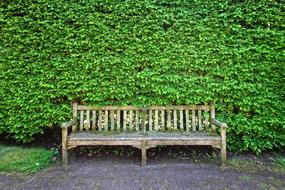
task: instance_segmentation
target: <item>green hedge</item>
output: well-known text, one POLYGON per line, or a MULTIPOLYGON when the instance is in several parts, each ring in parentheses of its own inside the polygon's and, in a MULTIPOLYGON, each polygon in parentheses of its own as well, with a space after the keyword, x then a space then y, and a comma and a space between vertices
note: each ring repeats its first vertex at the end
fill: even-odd
POLYGON ((284 147, 285 143, 285 96, 284 13, 284 0, 217 0, 143 0, 139 1, 109 0, 82 0, 78 1, 52 0, 1 0, 0 29, 0 102, 0 132, 21 142, 28 142, 45 128, 55 126, 69 119, 71 114, 70 109, 71 103, 76 101, 82 103, 97 105, 150 105, 201 104, 213 101, 217 104, 219 118, 229 124, 228 140, 229 149, 236 151, 252 150, 257 153, 272 148, 284 147))

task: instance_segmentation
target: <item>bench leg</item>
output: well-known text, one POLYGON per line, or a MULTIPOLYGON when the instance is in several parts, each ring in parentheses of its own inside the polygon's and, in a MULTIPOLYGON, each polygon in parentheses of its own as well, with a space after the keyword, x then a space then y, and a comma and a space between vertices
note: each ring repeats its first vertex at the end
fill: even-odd
POLYGON ((66 143, 67 137, 67 130, 68 129, 64 128, 62 130, 62 158, 63 166, 67 166, 68 162, 68 156, 67 141, 66 143))
POLYGON ((225 130, 223 130, 221 131, 222 135, 222 139, 221 150, 221 158, 222 166, 223 168, 226 164, 227 155, 226 154, 226 134, 225 130))
POLYGON ((67 166, 68 164, 68 150, 63 148, 62 151, 62 158, 63 166, 67 166))
POLYGON ((142 141, 141 144, 142 142, 141 147, 141 165, 144 166, 146 165, 147 156, 146 155, 146 141, 142 141))

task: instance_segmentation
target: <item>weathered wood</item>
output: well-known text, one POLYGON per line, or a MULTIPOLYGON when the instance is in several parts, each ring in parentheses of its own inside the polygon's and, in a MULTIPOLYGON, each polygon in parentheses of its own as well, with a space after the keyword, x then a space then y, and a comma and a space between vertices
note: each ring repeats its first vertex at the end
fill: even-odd
POLYGON ((149 131, 152 131, 152 110, 149 110, 149 131))
POLYGON ((94 111, 96 110, 92 111, 92 131, 96 131, 96 111, 94 111))
POLYGON ((77 105, 73 105, 73 120, 69 122, 62 124, 62 154, 63 164, 67 166, 68 153, 67 155, 68 149, 78 146, 97 145, 108 145, 112 146, 119 145, 127 145, 139 148, 141 149, 142 157, 142 165, 146 165, 146 152, 148 148, 154 147, 160 145, 209 145, 220 149, 221 153, 221 159, 223 166, 226 161, 226 132, 227 124, 219 121, 215 119, 215 113, 214 106, 162 106, 139 107, 131 106, 109 106, 99 107, 81 106, 77 105), (210 111, 211 111, 210 118, 211 116, 210 125, 221 127, 221 134, 219 135, 215 133, 207 132, 209 121, 208 115, 202 115, 202 111, 210 111), (123 132, 114 132, 115 118, 116 120, 117 130, 120 131, 121 119, 121 110, 123 114, 123 132), (80 131, 76 131, 73 126, 77 126, 77 112, 80 111, 80 118, 79 127, 80 131), (193 132, 189 133, 190 127, 189 110, 192 110, 192 128, 193 132), (178 113, 179 115, 179 127, 181 131, 169 132, 171 128, 178 129, 178 113), (102 121, 104 121, 104 125, 105 131, 102 133, 102 121), (68 134, 68 128, 72 126, 72 133, 68 134), (108 127, 109 115, 110 113, 110 132, 108 127), (139 132, 140 128, 140 122, 141 122, 143 134, 139 132), (161 132, 159 129, 159 120, 161 120, 161 132), (136 132, 128 132, 133 130, 135 124, 136 132), (147 130, 146 123, 148 120, 148 133, 147 130), (98 131, 96 131, 96 123, 97 121, 98 131), (96 120, 97 112, 98 110, 98 119, 96 120), (92 124, 92 132, 89 130, 92 124), (163 131, 167 125, 167 131, 163 131), (140 113, 142 113, 142 118, 140 118, 140 113), (173 116, 173 125, 172 122, 172 114, 173 116), (159 111, 162 114, 159 116, 159 111), (82 131, 84 127, 86 130, 82 131), (203 127, 205 130, 201 131, 203 127))
POLYGON ((202 131, 202 121, 201 123, 202 118, 200 117, 202 117, 200 108, 198 111, 198 121, 199 131, 202 131))
POLYGON ((161 130, 165 130, 165 111, 163 110, 161 110, 161 130))
POLYGON ((110 114, 111 126, 111 131, 114 131, 114 110, 111 110, 110 114))
POLYGON ((127 117, 127 110, 124 110, 123 113, 123 131, 126 131, 127 127, 126 129, 127 117))
POLYGON ((142 140, 141 145, 141 165, 144 166, 146 165, 147 156, 146 153, 146 148, 147 142, 144 140, 142 140))
POLYGON ((90 127, 90 122, 91 124, 90 117, 90 110, 87 110, 86 113, 86 119, 85 130, 88 131, 89 131, 90 127))
POLYGON ((196 110, 192 109, 192 130, 195 131, 196 131, 196 127, 195 116, 195 111, 196 110))
POLYGON ((158 123, 158 110, 155 110, 155 131, 158 131, 159 128, 158 123))
POLYGON ((61 124, 61 128, 66 128, 70 127, 74 125, 77 125, 77 121, 75 120, 71 120, 71 121, 61 124))
POLYGON ((122 140, 171 140, 185 140, 194 139, 199 140, 206 139, 217 140, 221 141, 221 137, 217 134, 201 132, 186 133, 184 132, 167 132, 165 131, 161 132, 157 131, 149 132, 146 135, 142 133, 132 132, 125 132, 127 133, 119 132, 111 132, 113 131, 106 132, 100 133, 102 132, 91 132, 81 131, 83 132, 79 132, 71 133, 68 137, 69 140, 92 140, 90 141, 96 140, 100 141, 111 140, 121 141, 122 140))
POLYGON ((221 130, 221 136, 222 140, 221 147, 221 158, 222 166, 225 166, 227 157, 226 152, 226 127, 222 127, 221 130))
POLYGON ((135 112, 135 126, 137 133, 139 130, 139 112, 137 109, 135 112))
POLYGON ((130 110, 129 115, 129 130, 132 131, 133 129, 133 110, 130 110))
POLYGON ((84 140, 69 140, 68 142, 69 146, 94 146, 98 145, 111 146, 119 146, 117 145, 124 146, 141 146, 141 141, 127 140, 123 141, 119 141, 109 140, 111 141, 104 140, 100 141, 84 140))
POLYGON ((101 131, 102 129, 102 112, 100 109, 98 116, 98 131, 101 131))
POLYGON ((146 133, 146 110, 143 110, 142 113, 142 127, 143 133, 146 133))
POLYGON ((190 124, 189 117, 189 110, 186 110, 185 112, 186 118, 185 116, 186 122, 186 132, 189 132, 189 122, 190 124))
POLYGON ((170 110, 167 110, 167 130, 171 130, 171 114, 170 110))
POLYGON ((151 140, 147 141, 148 146, 166 145, 199 145, 219 146, 220 146, 220 142, 219 140, 205 139, 189 139, 187 140, 151 140))
POLYGON ((206 105, 200 105, 178 106, 156 106, 144 107, 126 106, 104 106, 100 107, 92 106, 88 106, 78 105, 78 110, 127 110, 145 110, 143 109, 152 110, 179 110, 194 109, 209 110, 210 108, 210 106, 206 105))
POLYGON ((222 128, 227 128, 227 124, 223 122, 221 122, 216 119, 212 119, 211 122, 212 124, 218 126, 222 128))
POLYGON ((208 131, 209 129, 209 116, 207 115, 205 115, 205 131, 208 131))
POLYGON ((68 132, 66 127, 63 127, 62 130, 62 161, 64 166, 67 166, 68 162, 68 155, 67 142, 67 138, 68 132))
POLYGON ((174 125, 174 129, 177 130, 177 110, 173 110, 173 119, 174 125))
POLYGON ((117 131, 120 131, 120 114, 121 114, 119 110, 117 110, 117 116, 116 120, 117 119, 116 123, 118 124, 116 124, 117 126, 116 125, 117 131))
MULTIPOLYGON (((77 113, 78 115, 77 109, 78 105, 75 101, 75 103, 73 103, 73 112, 72 110, 73 113, 72 120, 77 121, 77 113)), ((77 124, 73 124, 75 125, 72 125, 72 131, 77 131, 77 124)))
MULTIPOLYGON (((215 119, 215 107, 213 103, 211 103, 210 108, 211 120, 215 119)), ((215 132, 216 130, 216 129, 215 125, 211 123, 211 131, 215 132)))
POLYGON ((108 110, 105 110, 104 123, 104 127, 105 131, 108 131, 108 110))
POLYGON ((184 124, 183 123, 183 110, 180 110, 180 130, 183 130, 184 125, 183 127, 184 124))
POLYGON ((82 109, 80 112, 80 131, 83 131, 84 119, 84 113, 82 109))

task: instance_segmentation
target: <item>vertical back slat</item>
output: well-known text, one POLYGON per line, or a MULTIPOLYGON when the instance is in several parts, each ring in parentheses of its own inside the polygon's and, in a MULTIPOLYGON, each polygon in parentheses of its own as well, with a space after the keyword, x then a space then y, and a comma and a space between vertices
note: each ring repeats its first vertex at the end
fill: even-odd
POLYGON ((99 110, 98 119, 98 131, 101 131, 102 129, 102 112, 103 111, 99 110))
POLYGON ((162 125, 161 130, 165 130, 165 113, 164 115, 165 111, 163 110, 161 110, 161 127, 162 125))
POLYGON ((135 115, 135 123, 136 131, 139 132, 139 112, 140 111, 136 110, 135 115))
POLYGON ((173 110, 173 117, 174 125, 174 129, 177 130, 177 110, 173 110))
POLYGON ((159 129, 158 124, 158 110, 155 110, 155 131, 158 131, 158 127, 159 129))
POLYGON ((186 132, 189 132, 189 122, 190 124, 189 117, 189 110, 187 110, 185 111, 186 119, 186 132))
POLYGON ((110 113, 111 125, 111 131, 114 131, 114 111, 113 109, 110 113))
POLYGON ((202 119, 201 117, 202 117, 201 113, 201 109, 199 109, 198 112, 198 121, 199 131, 202 131, 202 121, 201 123, 202 119))
POLYGON ((123 131, 126 131, 127 115, 127 111, 125 109, 123 112, 123 131))
POLYGON ((152 110, 149 110, 149 131, 152 131, 152 110))
POLYGON ((120 117, 121 111, 119 110, 117 110, 117 118, 115 119, 117 119, 116 123, 117 123, 116 129, 118 130, 116 131, 120 131, 120 117))
POLYGON ((92 131, 95 131, 96 129, 96 112, 94 109, 92 112, 92 131))
POLYGON ((192 109, 192 130, 195 131, 196 131, 196 127, 195 116, 195 111, 196 110, 192 109))
POLYGON ((142 127, 143 133, 146 133, 146 110, 142 110, 142 127))
POLYGON ((80 131, 83 131, 84 117, 84 113, 82 109, 80 112, 80 131))
POLYGON ((208 112, 206 112, 205 117, 205 131, 208 131, 209 129, 209 119, 208 112))
POLYGON ((180 130, 183 130, 183 110, 180 110, 180 130))
POLYGON ((133 110, 130 110, 130 115, 129 113, 130 118, 129 123, 130 121, 129 125, 129 129, 132 130, 133 130, 133 110))
POLYGON ((105 110, 104 123, 104 127, 105 131, 108 131, 108 110, 105 110))
POLYGON ((167 110, 167 130, 170 130, 171 128, 171 114, 170 110, 167 110))
MULTIPOLYGON (((210 105, 211 113, 211 120, 214 119, 215 119, 215 107, 213 103, 210 105)), ((216 130, 216 126, 212 124, 211 125, 211 131, 215 131, 216 130)))
MULTIPOLYGON (((73 103, 73 120, 78 121, 77 117, 78 111, 77 112, 78 104, 77 103, 73 103)), ((77 131, 77 125, 73 125, 72 127, 72 131, 77 131)))
POLYGON ((86 113, 86 121, 87 121, 85 129, 87 131, 89 131, 90 127, 90 122, 91 124, 90 119, 90 110, 87 110, 86 113))

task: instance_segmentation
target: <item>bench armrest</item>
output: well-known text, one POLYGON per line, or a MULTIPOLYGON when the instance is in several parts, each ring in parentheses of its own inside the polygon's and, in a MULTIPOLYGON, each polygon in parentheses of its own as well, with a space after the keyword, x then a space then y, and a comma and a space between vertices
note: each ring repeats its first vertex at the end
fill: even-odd
POLYGON ((221 122, 216 119, 212 119, 211 122, 213 124, 217 126, 221 127, 221 129, 227 129, 227 124, 223 122, 221 122))
POLYGON ((71 120, 71 121, 63 123, 62 125, 61 123, 61 128, 64 129, 62 128, 67 128, 73 125, 76 125, 77 123, 77 121, 73 120, 71 120))

